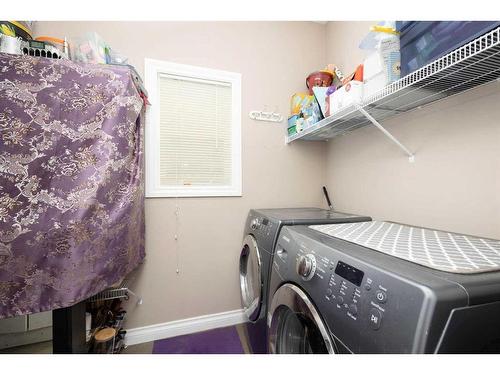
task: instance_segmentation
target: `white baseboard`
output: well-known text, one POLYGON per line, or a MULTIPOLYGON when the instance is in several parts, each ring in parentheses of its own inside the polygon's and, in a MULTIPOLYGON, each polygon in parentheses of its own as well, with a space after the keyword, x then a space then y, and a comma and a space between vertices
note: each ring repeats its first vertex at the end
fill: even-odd
POLYGON ((195 317, 186 319, 163 323, 131 329, 128 329, 125 338, 125 345, 133 345, 188 334, 239 324, 246 322, 247 318, 242 309, 195 317))

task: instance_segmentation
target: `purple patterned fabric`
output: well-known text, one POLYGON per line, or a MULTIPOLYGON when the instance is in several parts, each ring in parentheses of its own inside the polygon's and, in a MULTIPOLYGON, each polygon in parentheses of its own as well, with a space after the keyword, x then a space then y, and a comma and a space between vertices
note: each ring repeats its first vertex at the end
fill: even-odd
POLYGON ((102 65, 76 64, 70 61, 0 54, 0 318, 39 312, 69 306, 87 298, 118 282, 141 262, 145 256, 144 242, 143 129, 143 104, 128 68, 102 65))

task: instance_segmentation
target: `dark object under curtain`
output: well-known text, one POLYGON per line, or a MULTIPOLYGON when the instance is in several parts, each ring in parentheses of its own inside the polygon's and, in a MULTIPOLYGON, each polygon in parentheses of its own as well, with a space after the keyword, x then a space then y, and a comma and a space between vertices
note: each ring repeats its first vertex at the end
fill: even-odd
POLYGON ((69 61, 0 54, 0 318, 45 311, 73 305, 117 283, 143 260, 144 256, 143 116, 143 103, 128 68, 117 66, 78 64, 69 61))

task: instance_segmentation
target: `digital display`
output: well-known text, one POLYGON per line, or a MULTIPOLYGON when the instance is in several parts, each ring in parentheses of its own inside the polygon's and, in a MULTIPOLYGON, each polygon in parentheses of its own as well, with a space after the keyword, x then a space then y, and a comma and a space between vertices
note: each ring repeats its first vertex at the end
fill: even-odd
POLYGON ((354 267, 340 261, 339 261, 336 266, 335 273, 340 276, 357 286, 360 286, 364 275, 364 272, 359 270, 354 267))

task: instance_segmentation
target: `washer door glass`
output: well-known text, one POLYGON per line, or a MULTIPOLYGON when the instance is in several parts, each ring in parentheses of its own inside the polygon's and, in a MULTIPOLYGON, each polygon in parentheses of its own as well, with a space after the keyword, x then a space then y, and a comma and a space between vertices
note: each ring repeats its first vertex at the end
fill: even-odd
POLYGON ((271 319, 269 323, 269 349, 271 353, 296 354, 332 354, 335 352, 327 329, 316 309, 307 296, 301 289, 294 285, 290 284, 285 284, 279 288, 273 297, 270 309, 271 315, 271 319))
POLYGON ((243 242, 243 244, 240 256, 240 285, 242 302, 245 313, 250 321, 256 321, 259 315, 262 295, 261 262, 259 251, 255 240, 252 235, 247 235, 243 242))

